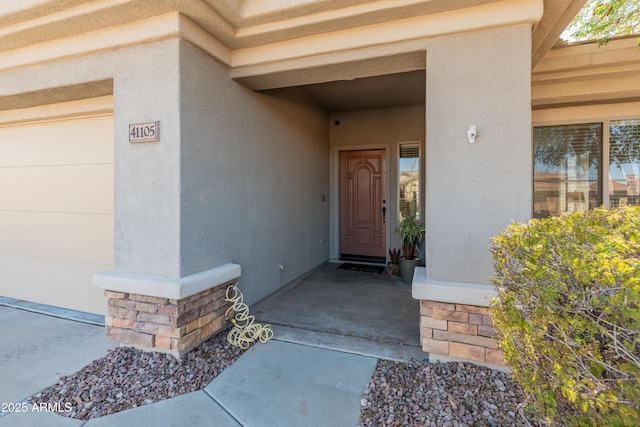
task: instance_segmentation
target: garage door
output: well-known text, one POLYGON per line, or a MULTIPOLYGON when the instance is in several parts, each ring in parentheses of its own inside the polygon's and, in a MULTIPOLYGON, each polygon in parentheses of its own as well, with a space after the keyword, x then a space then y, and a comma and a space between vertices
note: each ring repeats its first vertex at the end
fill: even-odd
POLYGON ((101 291, 92 287, 92 274, 113 268, 113 116, 98 116, 32 123, 0 127, 0 295, 40 303, 98 314, 106 314, 106 301, 101 291))

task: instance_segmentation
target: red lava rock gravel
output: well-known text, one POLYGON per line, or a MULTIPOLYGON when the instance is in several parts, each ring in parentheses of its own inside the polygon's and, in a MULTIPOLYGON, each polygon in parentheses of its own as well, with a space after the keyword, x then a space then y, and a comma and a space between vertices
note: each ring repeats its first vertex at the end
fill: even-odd
MULTIPOLYGON (((511 380, 509 375, 486 368, 464 363, 445 363, 431 364, 424 362, 403 363, 380 360, 361 401, 361 416, 358 426, 423 426, 446 427, 481 426, 518 426, 528 424, 521 415, 524 396, 520 388, 511 380)), ((203 389, 227 367, 236 361, 244 351, 229 345, 225 331, 214 336, 189 353, 179 362, 171 356, 156 352, 147 352, 127 347, 120 347, 108 352, 106 356, 91 363, 72 375, 61 377, 57 383, 28 399, 32 403, 42 403, 70 410, 60 415, 85 420, 99 417, 174 397, 203 389)))
POLYGON ((85 420, 99 417, 174 397, 203 389, 227 367, 234 363, 244 351, 230 345, 226 339, 226 331, 217 334, 183 357, 181 363, 169 355, 157 352, 147 352, 127 347, 119 347, 108 352, 106 356, 96 360, 70 376, 62 376, 56 384, 33 396, 28 400, 32 403, 46 403, 66 409, 71 405, 71 411, 59 413, 65 416, 85 420))
POLYGON ((521 415, 522 403, 525 399, 522 390, 510 379, 510 375, 487 368, 465 363, 440 363, 432 364, 414 361, 407 363, 379 361, 370 383, 361 400, 361 417, 358 427, 379 426, 423 426, 446 427, 481 426, 520 426, 528 424, 521 415))

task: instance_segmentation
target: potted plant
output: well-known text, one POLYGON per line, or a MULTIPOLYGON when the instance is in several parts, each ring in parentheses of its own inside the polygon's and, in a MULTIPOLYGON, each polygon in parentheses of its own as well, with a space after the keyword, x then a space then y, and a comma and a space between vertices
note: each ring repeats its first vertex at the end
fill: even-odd
POLYGON ((402 278, 405 283, 412 283, 413 275, 415 267, 419 264, 420 258, 415 256, 416 248, 423 240, 425 236, 425 226, 412 216, 407 216, 399 221, 396 226, 395 231, 398 235, 402 244, 403 257, 400 258, 400 271, 402 278))
POLYGON ((400 254, 400 249, 394 248, 389 250, 390 261, 387 265, 387 271, 390 275, 394 275, 396 276, 400 274, 399 266, 400 254))

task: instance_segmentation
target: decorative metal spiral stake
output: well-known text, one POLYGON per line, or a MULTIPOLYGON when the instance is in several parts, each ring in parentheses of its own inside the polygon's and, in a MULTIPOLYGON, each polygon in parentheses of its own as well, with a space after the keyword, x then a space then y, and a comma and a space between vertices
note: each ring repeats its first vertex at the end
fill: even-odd
POLYGON ((226 318, 232 323, 233 327, 228 333, 227 340, 231 345, 245 349, 249 348, 250 344, 258 340, 262 343, 265 343, 273 337, 273 332, 270 324, 262 325, 254 322, 256 317, 249 314, 249 308, 243 301, 243 295, 237 286, 237 282, 226 288, 225 301, 233 303, 225 312, 226 318))

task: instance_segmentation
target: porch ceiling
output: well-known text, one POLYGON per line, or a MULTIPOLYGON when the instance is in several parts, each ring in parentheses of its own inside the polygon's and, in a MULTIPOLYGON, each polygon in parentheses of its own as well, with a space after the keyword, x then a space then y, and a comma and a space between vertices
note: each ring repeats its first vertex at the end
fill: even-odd
POLYGON ((307 85, 292 88, 276 89, 264 91, 264 93, 279 96, 296 96, 305 98, 328 112, 340 112, 358 110, 386 108, 414 105, 424 105, 425 101, 426 82, 424 70, 364 78, 307 85))

